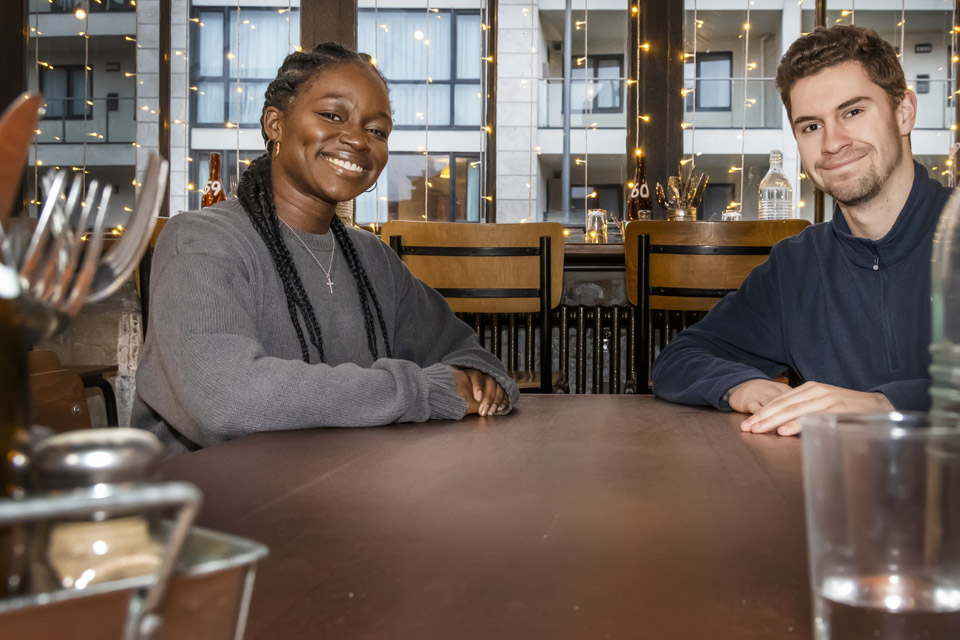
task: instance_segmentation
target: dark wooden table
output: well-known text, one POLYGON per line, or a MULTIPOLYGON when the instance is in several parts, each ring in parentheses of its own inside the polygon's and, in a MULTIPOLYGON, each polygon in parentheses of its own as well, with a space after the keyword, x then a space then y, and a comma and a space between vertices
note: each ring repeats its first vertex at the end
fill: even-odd
POLYGON ((327 429, 254 435, 165 462, 164 477, 197 482, 206 497, 200 523, 267 543, 272 553, 259 567, 246 636, 248 640, 313 638, 472 639, 625 638, 719 640, 811 638, 810 601, 807 575, 799 439, 739 433, 738 416, 668 404, 647 396, 523 396, 519 409, 508 417, 361 429, 327 429))

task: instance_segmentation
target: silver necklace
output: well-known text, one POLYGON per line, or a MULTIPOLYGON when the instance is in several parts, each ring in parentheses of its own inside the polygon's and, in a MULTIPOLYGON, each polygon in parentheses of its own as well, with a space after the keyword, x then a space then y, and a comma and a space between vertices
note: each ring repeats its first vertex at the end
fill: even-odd
POLYGON ((331 278, 332 269, 334 264, 334 259, 337 244, 335 238, 333 244, 333 248, 331 252, 330 265, 329 267, 325 268, 310 248, 304 241, 293 227, 286 223, 283 219, 278 217, 278 218, 287 228, 291 230, 296 237, 323 271, 326 277, 326 281, 325 283, 328 287, 331 294, 333 293, 333 289, 334 283, 331 278))

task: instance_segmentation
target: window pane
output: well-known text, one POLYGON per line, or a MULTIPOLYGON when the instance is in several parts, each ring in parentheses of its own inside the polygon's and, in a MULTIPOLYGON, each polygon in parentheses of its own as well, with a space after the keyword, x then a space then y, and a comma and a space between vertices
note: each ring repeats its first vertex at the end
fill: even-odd
POLYGON ((81 67, 69 69, 68 72, 70 79, 70 99, 67 111, 70 116, 82 118, 87 107, 86 100, 89 95, 89 87, 84 85, 90 80, 86 78, 82 67, 81 67))
POLYGON ((423 126, 426 121, 425 104, 425 84, 396 84, 390 83, 390 97, 393 116, 395 126, 423 126))
POLYGON ((447 84, 431 84, 429 94, 429 102, 426 106, 428 111, 428 121, 431 126, 450 126, 450 91, 451 87, 447 84))
POLYGON ((230 60, 229 71, 231 77, 252 78, 273 78, 286 55, 288 39, 295 44, 300 38, 287 12, 281 14, 276 11, 258 10, 242 10, 239 14, 240 25, 236 25, 237 11, 230 11, 230 52, 234 57, 230 60))
POLYGON ((223 12, 200 12, 198 18, 203 25, 198 29, 199 53, 199 76, 223 76, 223 62, 225 54, 223 47, 223 12))
POLYGON ((224 91, 225 85, 221 82, 202 82, 197 84, 198 88, 196 99, 196 119, 197 123, 209 124, 224 124, 224 101, 225 103, 224 91))
POLYGON ((238 92, 236 83, 230 83, 229 88, 229 94, 231 98, 229 102, 229 121, 234 123, 247 124, 258 124, 264 101, 264 94, 269 82, 243 82, 239 84, 242 91, 238 92), (240 109, 238 118, 238 104, 240 109))
POLYGON ((419 12, 413 13, 381 12, 377 14, 378 24, 371 42, 365 44, 365 51, 377 57, 378 65, 385 76, 390 80, 424 80, 427 74, 426 57, 427 51, 422 42, 426 36, 426 14, 419 12))
POLYGON ((40 89, 46 100, 46 111, 44 117, 48 119, 58 119, 65 116, 65 99, 68 95, 67 80, 68 82, 67 69, 58 68, 54 69, 41 69, 40 78, 40 89))
POLYGON ((456 74, 459 79, 474 79, 479 80, 481 76, 481 69, 482 33, 480 27, 480 15, 458 14, 457 19, 457 63, 456 74))
POLYGON ((480 126, 482 123, 482 111, 483 103, 481 89, 479 84, 474 85, 459 85, 455 86, 454 123, 457 126, 480 126))
POLYGON ((719 54, 708 54, 702 57, 698 57, 697 66, 699 78, 696 95, 698 109, 730 110, 731 106, 731 84, 730 80, 732 73, 732 54, 719 54), (712 80, 712 78, 722 78, 725 80, 712 80))
POLYGON ((473 157, 457 156, 455 160, 456 189, 455 210, 455 221, 479 222, 479 161, 473 157))
POLYGON ((431 13, 433 17, 429 22, 430 29, 429 34, 431 54, 429 60, 429 75, 432 80, 447 80, 451 78, 452 57, 451 44, 451 17, 449 12, 431 13))

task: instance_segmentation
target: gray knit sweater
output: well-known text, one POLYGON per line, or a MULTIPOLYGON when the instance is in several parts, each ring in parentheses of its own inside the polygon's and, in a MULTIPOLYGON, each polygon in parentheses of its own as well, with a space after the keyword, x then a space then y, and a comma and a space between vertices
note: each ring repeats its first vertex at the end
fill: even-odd
POLYGON ((317 316, 323 334, 324 363, 310 345, 310 365, 304 362, 277 271, 266 247, 237 200, 174 217, 163 230, 152 261, 149 328, 136 376, 137 386, 131 425, 152 431, 162 440, 169 455, 208 446, 252 432, 328 426, 367 426, 464 417, 466 402, 456 394, 451 366, 476 369, 495 377, 508 393, 510 409, 519 395, 499 360, 480 346, 472 329, 454 316, 442 296, 413 277, 389 247, 369 232, 348 230, 379 300, 390 340, 393 358, 387 359, 379 325, 376 330, 380 357, 375 362, 370 353, 356 284, 339 245, 334 251, 334 234, 312 235, 281 228, 317 316), (332 263, 333 294, 328 288, 324 271, 332 263))

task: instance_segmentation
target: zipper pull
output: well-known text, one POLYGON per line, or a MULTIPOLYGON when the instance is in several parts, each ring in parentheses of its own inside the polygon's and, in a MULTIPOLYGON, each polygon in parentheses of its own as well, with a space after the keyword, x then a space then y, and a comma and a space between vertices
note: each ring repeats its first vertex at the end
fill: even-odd
POLYGON ((879 266, 879 259, 876 255, 874 258, 873 271, 878 271, 880 267, 879 266))

